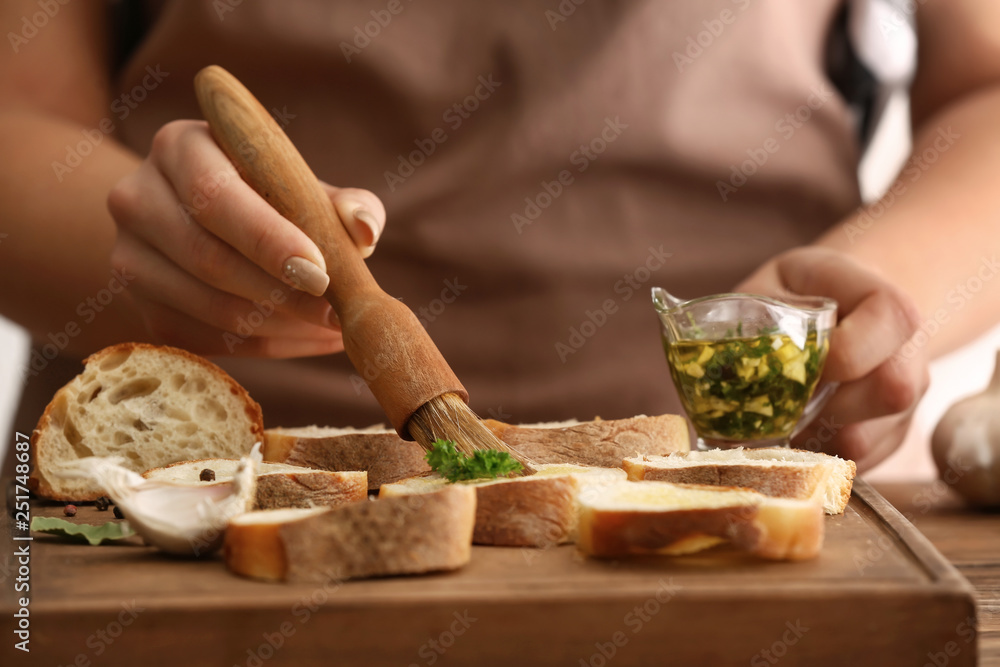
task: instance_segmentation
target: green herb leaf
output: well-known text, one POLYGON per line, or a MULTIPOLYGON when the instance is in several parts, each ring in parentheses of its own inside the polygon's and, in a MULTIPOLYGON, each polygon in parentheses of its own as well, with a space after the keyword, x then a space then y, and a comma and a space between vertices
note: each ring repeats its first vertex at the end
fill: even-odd
POLYGON ((522 465, 507 453, 495 450, 478 450, 470 457, 458 451, 453 440, 439 440, 434 442, 430 451, 426 454, 425 458, 432 469, 450 482, 484 478, 491 479, 522 470, 522 465))
POLYGON ((77 542, 86 542, 93 546, 98 545, 105 541, 113 541, 123 539, 134 535, 135 531, 124 522, 108 522, 101 525, 79 524, 55 517, 33 517, 31 523, 31 530, 64 537, 77 542))

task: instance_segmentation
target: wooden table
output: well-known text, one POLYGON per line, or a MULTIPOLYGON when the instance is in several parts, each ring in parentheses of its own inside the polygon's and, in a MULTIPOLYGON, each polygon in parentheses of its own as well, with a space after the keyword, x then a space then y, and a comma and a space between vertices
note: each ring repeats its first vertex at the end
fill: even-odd
POLYGON ((968 580, 977 591, 977 613, 979 625, 979 644, 980 666, 985 667, 1000 667, 1000 513, 976 513, 965 509, 959 499, 941 482, 930 484, 878 484, 875 488, 933 543, 937 548, 968 580))
MULTIPOLYGON (((224 664, 206 654, 218 656, 220 647, 249 646, 245 654, 226 653, 225 664, 265 667, 288 663, 291 647, 312 664, 366 664, 356 657, 376 655, 404 627, 425 622, 432 641, 413 649, 409 662, 416 665, 467 664, 461 656, 475 653, 476 643, 512 624, 535 630, 533 647, 516 650, 520 637, 510 636, 510 648, 522 663, 564 664, 552 659, 558 648, 539 644, 550 624, 573 617, 576 644, 596 647, 588 663, 594 667, 633 664, 624 650, 616 657, 615 636, 604 631, 608 613, 627 620, 637 591, 624 589, 649 579, 643 562, 622 563, 620 569, 606 575, 606 605, 598 618, 587 610, 568 608, 556 598, 530 609, 501 601, 489 623, 463 617, 462 591, 454 586, 464 580, 448 576, 353 583, 347 603, 337 585, 288 587, 230 578, 218 562, 151 560, 145 549, 62 545, 42 538, 32 543, 32 593, 48 604, 45 618, 35 617, 31 642, 62 665, 160 664, 179 665, 224 664), (438 646, 456 645, 446 656, 438 646), (373 602, 378 609, 377 618, 371 618, 373 602), (365 632, 374 625, 384 633, 365 632)), ((1000 514, 969 513, 941 484, 881 485, 877 488, 957 567, 977 591, 980 666, 1000 667, 1000 514)), ((767 616, 785 572, 803 572, 776 564, 738 565, 760 591, 759 603, 743 608, 742 622, 767 616)), ((470 576, 515 557, 533 568, 574 568, 571 548, 563 546, 561 554, 481 550, 467 570, 470 576)), ((851 637, 830 631, 821 637, 828 643, 819 661, 754 653, 759 636, 741 637, 750 647, 751 665, 843 664, 838 657, 848 656, 851 637)), ((911 622, 927 622, 919 595, 907 606, 888 606, 876 614, 868 609, 876 642, 886 632, 913 637, 911 622)), ((0 665, 42 665, 11 649, 10 633, 14 572, 1 572, 4 639, 0 649, 0 665)), ((780 630, 804 608, 810 613, 821 605, 826 616, 861 617, 866 610, 834 602, 776 609, 780 630)), ((648 619, 651 630, 635 637, 629 651, 667 629, 677 632, 678 625, 663 627, 667 612, 648 619)), ((853 571, 848 558, 838 554, 834 539, 823 557, 853 571)), ((872 565, 865 577, 892 574, 888 555, 872 565)), ((495 595, 517 600, 516 583, 496 582, 495 595)), ((83 521, 99 522, 111 517, 89 506, 80 508, 83 521)), ((670 623, 716 624, 710 611, 670 623)), ((714 631, 708 635, 738 641, 740 621, 734 621, 725 634, 714 631)), ((948 659, 943 653, 926 663, 921 659, 899 662, 944 667, 948 659)), ((34 507, 34 515, 58 515, 59 507, 34 507)), ((972 664, 965 652, 951 663, 972 664)), ((3 518, 2 533, 10 536, 9 517, 3 518)), ((851 517, 832 517, 831 529, 851 517)), ((686 570, 699 569, 698 559, 687 562, 686 570)), ((943 648, 946 642, 936 639, 929 645, 943 648)), ((536 576, 535 587, 550 580, 536 576)), ((723 586, 712 595, 728 596, 723 586)), ((806 571, 823 563, 805 563, 806 571)), ((809 640, 820 641, 820 629, 809 640)))

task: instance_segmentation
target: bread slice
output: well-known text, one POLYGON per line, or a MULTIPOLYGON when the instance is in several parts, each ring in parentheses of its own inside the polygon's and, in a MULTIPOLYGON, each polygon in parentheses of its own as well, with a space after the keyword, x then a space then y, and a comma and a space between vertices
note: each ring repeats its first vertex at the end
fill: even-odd
MULTIPOLYGON (((272 463, 258 463, 256 469, 257 478, 254 510, 335 506, 367 499, 367 474, 363 471, 322 471, 304 467, 272 463)), ((142 476, 147 479, 199 485, 213 483, 201 480, 201 474, 205 469, 212 471, 214 482, 231 480, 240 462, 236 459, 203 459, 176 463, 144 472, 142 476)))
POLYGON ((224 555, 227 567, 236 574, 269 581, 324 582, 367 577, 410 574, 457 569, 469 561, 477 495, 472 487, 450 485, 432 493, 360 502, 327 509, 281 509, 247 513, 231 520, 225 534, 224 555))
POLYGON ((610 480, 624 480, 627 474, 619 468, 597 468, 563 464, 538 464, 536 474, 529 476, 489 480, 471 480, 451 484, 436 474, 412 478, 381 486, 379 498, 389 498, 415 494, 431 493, 448 486, 462 486, 474 488, 477 496, 477 506, 473 544, 503 546, 546 547, 574 541, 576 533, 579 495, 610 480))
POLYGON ((623 458, 644 454, 651 455, 664 455, 676 452, 686 452, 690 450, 689 431, 686 420, 681 415, 668 414, 655 416, 640 415, 626 419, 610 420, 595 419, 587 422, 572 421, 514 425, 488 419, 483 421, 500 439, 532 460, 541 463, 566 463, 597 467, 620 467, 623 458))
MULTIPOLYGON (((637 416, 630 419, 557 422, 514 426, 493 420, 484 420, 484 424, 502 440, 538 463, 564 463, 598 467, 620 467, 623 458, 640 454, 666 454, 689 450, 688 429, 684 418, 677 415, 652 416, 637 416)), ((403 440, 385 426, 378 425, 363 429, 323 427, 277 428, 266 430, 263 450, 264 460, 331 470, 368 470, 370 489, 378 489, 383 485, 429 472, 424 450, 416 443, 403 440)))
POLYGON ((802 560, 816 557, 822 548, 824 533, 824 514, 819 497, 807 500, 769 497, 751 490, 700 485, 682 485, 663 482, 627 482, 608 483, 596 494, 581 498, 581 511, 577 547, 585 554, 598 557, 617 557, 640 554, 680 555, 694 552, 723 541, 728 541, 738 548, 763 558, 782 560, 802 560))
POLYGON ((103 495, 103 491, 84 479, 63 479, 52 474, 62 463, 90 456, 122 456, 128 469, 139 472, 178 461, 213 457, 238 458, 247 454, 264 433, 261 410, 244 389, 220 368, 200 357, 179 349, 127 342, 107 348, 86 358, 84 371, 56 393, 40 419, 31 439, 36 464, 29 484, 39 496, 61 501, 88 501, 103 495))
POLYGON ((741 487, 749 488, 770 496, 803 499, 810 498, 821 487, 825 511, 829 514, 838 514, 843 512, 849 500, 856 471, 855 462, 817 452, 779 448, 737 449, 698 451, 667 456, 645 456, 626 459, 621 463, 631 480, 645 480, 741 487))
POLYGON ((265 431, 262 452, 264 460, 333 471, 363 470, 367 472, 369 489, 378 490, 381 485, 430 471, 424 458, 425 452, 419 444, 401 439, 394 431, 380 424, 361 429, 311 426, 291 428, 273 428, 265 431))

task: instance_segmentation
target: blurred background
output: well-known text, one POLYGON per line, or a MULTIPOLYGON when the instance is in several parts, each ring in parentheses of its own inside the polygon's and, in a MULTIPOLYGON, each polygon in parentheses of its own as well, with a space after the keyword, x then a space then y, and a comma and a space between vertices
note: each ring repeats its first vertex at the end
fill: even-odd
MULTIPOLYGON (((935 477, 936 473, 929 451, 930 436, 938 420, 951 404, 962 397, 979 392, 985 387, 993 371, 996 352, 1000 347, 1000 324, 991 331, 967 346, 935 361, 931 367, 931 385, 917 412, 913 425, 904 446, 879 466, 864 476, 871 480, 923 480, 935 477)), ((905 161, 910 149, 910 129, 908 117, 908 101, 905 94, 899 93, 892 98, 883 119, 859 168, 859 177, 866 202, 879 197, 889 186, 905 161)), ((30 349, 29 337, 20 327, 0 316, 0 432, 7 436, 0 444, 0 462, 13 439, 12 420, 20 395, 21 377, 30 349)))

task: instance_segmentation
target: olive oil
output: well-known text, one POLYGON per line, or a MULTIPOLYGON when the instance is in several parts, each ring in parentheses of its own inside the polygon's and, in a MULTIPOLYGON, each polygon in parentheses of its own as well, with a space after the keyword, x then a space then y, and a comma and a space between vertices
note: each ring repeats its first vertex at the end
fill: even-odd
POLYGON ((828 341, 824 336, 822 344, 817 344, 817 334, 811 331, 801 348, 787 335, 777 333, 752 337, 729 337, 719 340, 695 340, 663 341, 671 374, 687 413, 700 437, 730 441, 751 441, 784 438, 791 434, 815 388, 828 351, 828 341))

